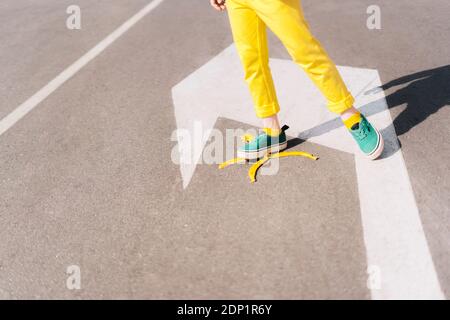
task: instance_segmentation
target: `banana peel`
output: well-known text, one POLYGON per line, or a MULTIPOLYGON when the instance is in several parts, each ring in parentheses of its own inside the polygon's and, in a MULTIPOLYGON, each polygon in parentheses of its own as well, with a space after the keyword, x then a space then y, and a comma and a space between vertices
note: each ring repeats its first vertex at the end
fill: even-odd
MULTIPOLYGON (((282 152, 270 154, 266 154, 266 155, 251 166, 248 172, 248 176, 251 183, 256 182, 256 176, 259 169, 266 163, 271 159, 289 157, 304 157, 308 158, 312 160, 318 160, 318 157, 306 152, 300 151, 292 151, 288 152, 282 152)), ((246 163, 249 161, 243 158, 235 158, 224 162, 219 165, 219 169, 223 169, 233 164, 246 163)))

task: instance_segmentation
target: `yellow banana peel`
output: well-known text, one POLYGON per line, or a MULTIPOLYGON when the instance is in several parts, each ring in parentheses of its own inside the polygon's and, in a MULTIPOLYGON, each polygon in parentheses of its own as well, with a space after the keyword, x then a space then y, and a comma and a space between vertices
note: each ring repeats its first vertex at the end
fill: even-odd
MULTIPOLYGON (((256 180, 257 171, 268 161, 271 159, 289 157, 304 157, 308 158, 312 160, 318 160, 318 157, 306 152, 300 151, 292 151, 288 152, 283 152, 270 154, 266 154, 266 155, 251 166, 248 172, 249 179, 253 184, 256 180)), ((233 164, 244 163, 249 162, 243 158, 235 158, 224 162, 219 165, 219 169, 223 169, 233 164)))

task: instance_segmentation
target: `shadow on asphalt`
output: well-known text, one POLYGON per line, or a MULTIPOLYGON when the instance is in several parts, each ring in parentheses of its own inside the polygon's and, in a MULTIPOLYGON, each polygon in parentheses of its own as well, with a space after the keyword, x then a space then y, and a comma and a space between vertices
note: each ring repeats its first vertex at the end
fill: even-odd
MULTIPOLYGON (((450 65, 419 72, 393 80, 381 86, 365 92, 366 95, 376 93, 380 91, 407 84, 393 93, 386 96, 387 107, 391 109, 401 105, 406 105, 405 109, 395 118, 390 126, 382 130, 382 134, 391 130, 393 124, 397 136, 403 135, 425 120, 431 115, 437 112, 444 107, 450 105, 450 65)), ((302 133, 301 136, 307 136, 308 138, 322 135, 343 125, 338 117, 321 125, 302 133)), ((367 116, 381 112, 385 110, 383 98, 363 106, 359 109, 367 116)), ((288 143, 288 150, 306 141, 298 137, 291 139, 288 143)), ((390 148, 383 153, 382 158, 386 158, 398 151, 398 148, 390 148)), ((401 148, 400 140, 397 145, 401 148)))
POLYGON ((366 92, 366 95, 378 90, 387 90, 393 87, 408 84, 408 85, 387 96, 386 101, 389 109, 406 104, 406 108, 395 118, 393 122, 397 135, 400 136, 406 133, 419 124, 427 119, 431 115, 439 111, 442 107, 450 105, 450 65, 445 66, 420 72, 405 76, 389 82, 379 87, 366 92))

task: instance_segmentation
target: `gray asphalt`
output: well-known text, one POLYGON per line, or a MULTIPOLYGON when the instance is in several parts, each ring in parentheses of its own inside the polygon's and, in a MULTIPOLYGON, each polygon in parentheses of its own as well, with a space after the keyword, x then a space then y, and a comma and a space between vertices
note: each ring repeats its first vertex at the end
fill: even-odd
MULTIPOLYGON (((183 190, 179 168, 171 162, 170 154, 174 144, 169 138, 176 127, 170 89, 232 43, 226 15, 214 12, 204 0, 177 1, 167 0, 158 7, 14 126, 0 137, 0 298, 294 298, 371 298, 366 283, 366 261, 353 156, 308 143, 295 148, 321 155, 320 161, 315 162, 305 159, 285 159, 278 175, 261 177, 256 185, 249 186, 245 168, 237 166, 219 172, 215 166, 199 165, 188 188, 183 190), (81 271, 81 290, 67 290, 66 267, 77 264, 81 271)), ((383 29, 370 32, 365 26, 367 6, 373 3, 365 0, 324 1, 303 0, 305 11, 313 30, 337 64, 379 70, 402 148, 426 236, 441 286, 446 297, 450 298, 450 145, 446 139, 449 135, 450 103, 450 46, 448 42, 450 6, 447 0, 381 1, 383 29), (404 84, 400 78, 409 75, 415 83, 404 84)), ((82 30, 74 31, 65 28, 66 8, 74 1, 3 0, 0 5, 0 66, 0 117, 4 117, 149 2, 142 0, 76 1, 82 10, 82 30)), ((271 36, 271 56, 278 58, 288 58, 281 44, 271 36)), ((247 126, 221 118, 215 126, 220 130, 247 126)))

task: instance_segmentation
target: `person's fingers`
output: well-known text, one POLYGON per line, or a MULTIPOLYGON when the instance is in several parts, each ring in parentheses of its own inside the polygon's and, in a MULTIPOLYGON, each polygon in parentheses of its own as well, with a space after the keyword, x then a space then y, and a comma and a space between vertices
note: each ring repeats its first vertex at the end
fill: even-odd
POLYGON ((225 10, 226 8, 226 0, 217 0, 217 2, 219 5, 221 9, 221 10, 225 10))
POLYGON ((210 3, 213 8, 219 11, 221 10, 220 6, 217 2, 217 0, 210 0, 210 3))
POLYGON ((226 0, 210 0, 211 7, 212 5, 216 10, 221 11, 222 11, 226 9, 226 0))

